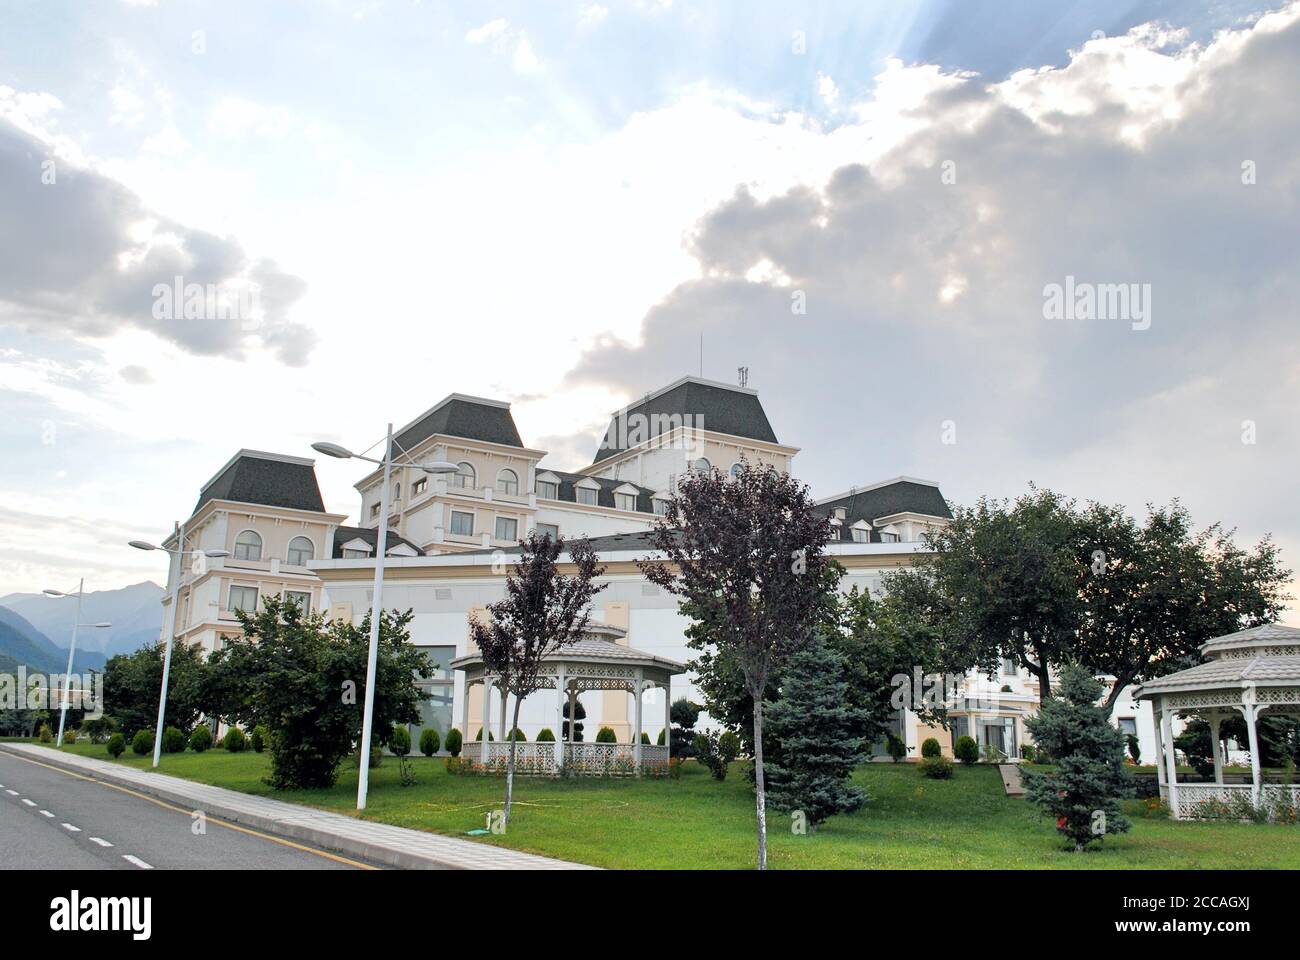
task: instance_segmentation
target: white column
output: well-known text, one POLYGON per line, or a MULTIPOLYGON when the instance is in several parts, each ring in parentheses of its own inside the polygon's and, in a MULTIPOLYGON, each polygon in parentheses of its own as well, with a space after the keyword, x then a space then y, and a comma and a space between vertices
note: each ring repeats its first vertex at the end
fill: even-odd
POLYGON ((499 723, 500 729, 499 738, 500 742, 505 743, 507 734, 508 710, 508 703, 509 693, 508 689, 502 686, 501 691, 502 706, 501 717, 499 723))
POLYGON ((1223 778, 1222 755, 1220 737, 1221 716, 1218 711, 1211 711, 1209 719, 1210 733, 1213 758, 1215 784, 1223 785, 1223 778))
POLYGON ((558 666, 556 686, 557 701, 555 757, 555 764, 557 772, 562 768, 564 759, 563 706, 567 684, 565 666, 562 661, 558 666))
POLYGON ((1166 781, 1164 761, 1164 746, 1162 734, 1162 712, 1157 705, 1158 701, 1152 701, 1153 728, 1156 750, 1155 752, 1157 779, 1162 799, 1167 799, 1166 792, 1166 781))
POLYGON ((1178 819, 1176 767, 1176 754, 1172 729, 1172 710, 1163 710, 1162 714, 1163 736, 1167 751, 1165 759, 1169 793, 1169 802, 1172 815, 1174 819, 1178 819))
POLYGON ((468 672, 466 673, 463 688, 462 719, 461 731, 462 733, 462 744, 469 740, 469 706, 471 685, 468 672))
POLYGON ((484 674, 483 715, 481 728, 482 736, 482 746, 480 750, 480 758, 482 762, 486 762, 488 758, 488 746, 491 729, 491 707, 493 691, 493 685, 490 675, 484 674))
POLYGON ((665 681, 663 689, 665 695, 664 714, 664 740, 666 751, 666 756, 671 760, 671 704, 670 687, 671 679, 665 681))
POLYGON ((1257 704, 1245 704, 1243 711, 1245 715, 1247 728, 1252 770, 1252 802, 1257 809, 1260 803, 1261 787, 1261 774, 1259 749, 1256 724, 1259 708, 1257 704))
POLYGON ((576 688, 571 687, 568 692, 569 716, 569 744, 576 743, 576 715, 577 693, 576 688))
POLYGON ((634 726, 633 732, 634 760, 637 776, 641 775, 642 750, 641 734, 642 730, 643 668, 637 668, 634 681, 635 699, 634 726))

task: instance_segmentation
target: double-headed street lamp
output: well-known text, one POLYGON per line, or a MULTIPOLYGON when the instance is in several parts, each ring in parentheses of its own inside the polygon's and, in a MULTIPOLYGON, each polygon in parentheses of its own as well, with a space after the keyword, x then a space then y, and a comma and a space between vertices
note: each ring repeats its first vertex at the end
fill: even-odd
POLYGON ((76 607, 64 684, 64 690, 61 705, 59 726, 56 746, 62 747, 68 705, 71 689, 71 678, 76 647, 78 627, 84 627, 96 629, 110 628, 112 623, 104 622, 81 624, 81 608, 84 585, 84 578, 81 578, 75 595, 54 589, 45 589, 42 593, 53 598, 76 597, 76 607))
POLYGON ((160 762, 165 706, 168 691, 173 642, 178 616, 179 590, 183 567, 183 555, 190 554, 199 559, 225 557, 229 555, 226 550, 215 550, 209 551, 184 549, 184 524, 178 524, 175 529, 177 546, 173 549, 138 540, 128 541, 131 547, 146 551, 161 550, 169 554, 175 568, 169 571, 171 587, 169 625, 166 635, 165 652, 154 744, 153 767, 158 767, 160 762))
MULTIPOLYGON (((383 576, 390 498, 391 469, 394 464, 394 446, 392 426, 389 422, 383 460, 356 454, 337 444, 326 442, 312 443, 312 449, 327 456, 343 459, 354 458, 363 460, 383 467, 379 522, 375 555, 375 570, 371 612, 370 628, 357 803, 357 810, 366 809, 370 752, 373 723, 373 711, 383 580, 383 576)), ((407 464, 418 467, 428 474, 443 475, 456 473, 459 465, 445 461, 435 461, 421 464, 407 464)))

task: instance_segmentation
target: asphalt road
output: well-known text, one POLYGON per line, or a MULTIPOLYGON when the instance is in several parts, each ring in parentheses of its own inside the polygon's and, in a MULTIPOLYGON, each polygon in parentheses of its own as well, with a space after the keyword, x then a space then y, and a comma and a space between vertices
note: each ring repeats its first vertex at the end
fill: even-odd
POLYGON ((360 862, 208 817, 201 821, 192 812, 130 790, 0 751, 0 869, 140 870, 145 869, 235 869, 282 870, 366 868, 360 862))

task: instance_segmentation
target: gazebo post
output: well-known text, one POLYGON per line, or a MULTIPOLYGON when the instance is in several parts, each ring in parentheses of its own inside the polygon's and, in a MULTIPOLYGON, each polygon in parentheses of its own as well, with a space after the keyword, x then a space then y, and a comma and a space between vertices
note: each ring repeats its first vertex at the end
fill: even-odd
POLYGON ((1164 697, 1161 698, 1163 736, 1169 793, 1169 799, 1170 809, 1174 819, 1181 819, 1178 814, 1177 789, 1176 754, 1172 729, 1172 711, 1164 708, 1164 697))
POLYGON ((1162 733, 1162 712, 1157 701, 1153 703, 1153 729, 1156 747, 1156 769, 1158 786, 1162 799, 1167 799, 1167 787, 1164 762, 1164 749, 1162 733))
POLYGON ((668 678, 663 685, 665 695, 664 718, 664 742, 666 750, 666 755, 671 761, 671 699, 670 690, 671 678, 668 678))
POLYGON ((467 672, 465 679, 462 708, 462 737, 467 739, 469 735, 469 707, 471 683, 467 672))
POLYGON ((1216 784, 1222 786, 1224 783, 1220 736, 1221 718, 1219 711, 1215 710, 1210 712, 1209 719, 1211 743, 1214 765, 1214 775, 1216 784))
POLYGON ((556 690, 557 696, 557 706, 556 727, 558 734, 555 746, 555 767, 558 774, 564 763, 564 733, 562 716, 564 699, 567 685, 565 665, 562 660, 558 665, 557 670, 556 690))
POLYGON ((1252 801, 1255 808, 1259 808, 1261 791, 1261 774, 1258 739, 1256 724, 1259 708, 1256 703, 1244 703, 1242 708, 1246 719, 1249 747, 1251 755, 1252 779, 1252 801))
POLYGON ((509 691, 503 684, 501 688, 502 709, 499 723, 500 729, 499 740, 504 744, 506 741, 507 731, 508 703, 509 691))
POLYGON ((568 722, 569 738, 569 742, 571 745, 576 743, 576 708, 577 692, 576 687, 571 685, 568 690, 569 718, 568 722))
POLYGON ((489 745, 491 734, 491 707, 493 688, 491 676, 485 672, 484 679, 483 711, 484 715, 481 727, 482 745, 480 752, 480 760, 486 765, 489 758, 489 745))
POLYGON ((643 668, 636 668, 633 688, 634 690, 635 702, 633 740, 633 753, 637 776, 641 776, 642 754, 642 744, 641 740, 642 722, 643 677, 644 673, 643 668))

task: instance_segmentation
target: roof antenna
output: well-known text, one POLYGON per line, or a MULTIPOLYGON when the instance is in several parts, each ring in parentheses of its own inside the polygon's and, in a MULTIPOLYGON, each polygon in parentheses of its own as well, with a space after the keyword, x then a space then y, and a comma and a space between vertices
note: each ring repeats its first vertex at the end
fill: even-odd
POLYGON ((746 366, 738 367, 738 385, 743 388, 747 386, 749 372, 749 368, 746 366))

